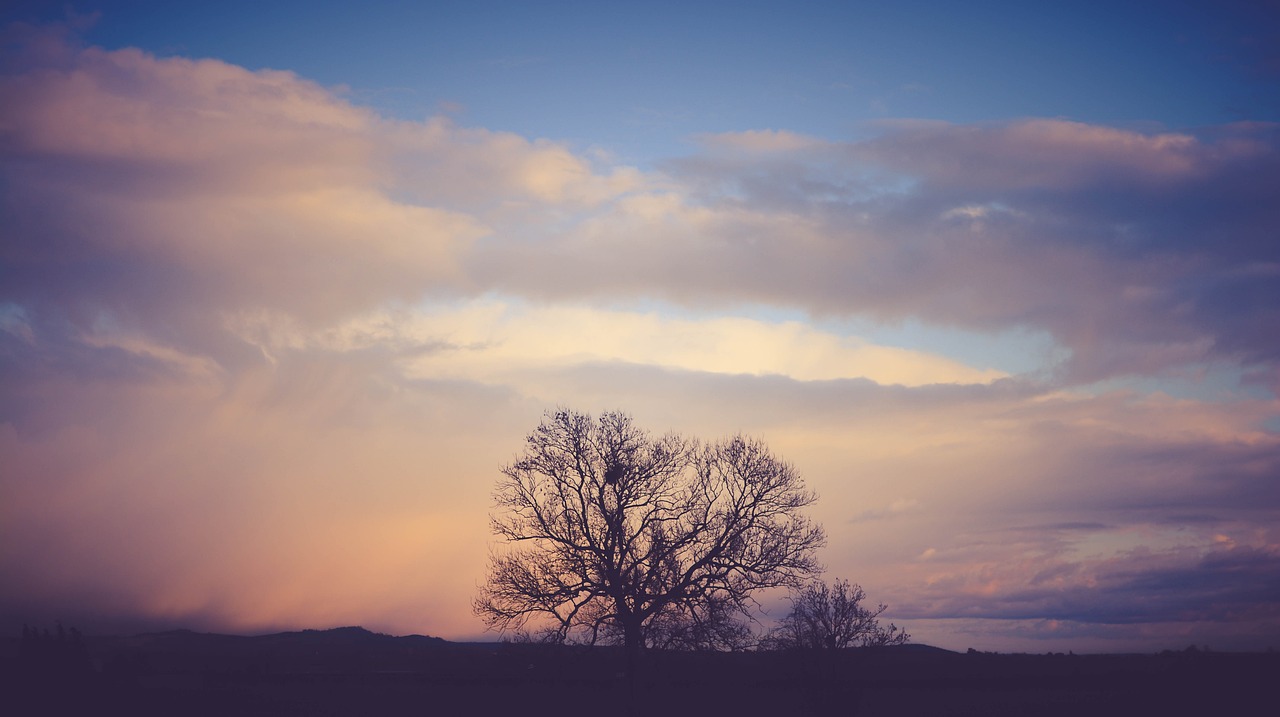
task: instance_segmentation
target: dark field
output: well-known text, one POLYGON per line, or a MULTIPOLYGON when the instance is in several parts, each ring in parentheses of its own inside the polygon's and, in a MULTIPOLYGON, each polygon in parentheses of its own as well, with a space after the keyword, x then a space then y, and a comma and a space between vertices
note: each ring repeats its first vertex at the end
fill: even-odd
POLYGON ((48 639, 36 647, 13 638, 1 642, 3 714, 278 715, 792 715, 1169 715, 1276 714, 1280 655, 1193 651, 1150 655, 1030 655, 958 654, 923 646, 854 650, 834 655, 795 653, 648 653, 634 691, 620 674, 622 654, 614 649, 452 642, 419 636, 389 637, 354 628, 248 637, 172 632, 124 638, 48 639))

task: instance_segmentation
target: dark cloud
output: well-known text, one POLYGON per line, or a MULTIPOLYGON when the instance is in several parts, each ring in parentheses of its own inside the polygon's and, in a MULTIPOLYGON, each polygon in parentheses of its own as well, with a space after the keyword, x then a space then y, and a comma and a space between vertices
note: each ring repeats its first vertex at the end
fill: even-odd
POLYGON ((927 604, 898 605, 894 614, 907 618, 1055 619, 1086 623, 1119 624, 1182 622, 1234 622, 1263 621, 1274 626, 1280 621, 1280 552, 1248 547, 1213 550, 1198 558, 1139 550, 1124 556, 1099 562, 1059 562, 1032 574, 1020 586, 985 595, 955 593, 931 595, 927 604))

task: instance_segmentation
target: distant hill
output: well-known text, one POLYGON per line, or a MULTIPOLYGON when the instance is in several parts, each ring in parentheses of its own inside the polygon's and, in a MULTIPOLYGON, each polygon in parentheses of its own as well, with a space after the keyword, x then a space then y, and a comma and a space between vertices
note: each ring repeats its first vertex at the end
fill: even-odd
POLYGON ((307 629, 301 631, 283 632, 259 636, 252 639, 286 641, 291 640, 307 641, 328 644, 392 644, 388 641, 405 641, 417 644, 429 644, 442 645, 448 642, 442 638, 415 634, 404 636, 395 636, 373 632, 359 626, 349 626, 320 630, 307 629))
POLYGON ((327 642, 334 641, 350 641, 390 639, 424 639, 442 643, 446 641, 442 638, 418 635, 396 636, 373 632, 360 626, 347 626, 327 629, 306 629, 298 631, 289 631, 253 636, 241 636, 216 633, 202 633, 187 629, 179 629, 139 634, 132 637, 165 640, 170 639, 209 638, 272 639, 319 639, 327 642))
POLYGON ((908 644, 888 646, 881 648, 872 648, 870 649, 882 650, 900 653, 917 653, 950 654, 950 655, 961 654, 954 651, 921 643, 906 643, 908 644))
POLYGON ((89 638, 90 647, 102 660, 111 661, 146 655, 149 668, 182 672, 191 671, 216 672, 247 671, 262 674, 286 672, 290 673, 400 670, 418 667, 428 654, 448 647, 451 643, 441 638, 420 635, 394 636, 373 632, 357 626, 328 629, 292 631, 253 636, 244 636, 177 630, 141 634, 128 637, 107 637, 89 638))

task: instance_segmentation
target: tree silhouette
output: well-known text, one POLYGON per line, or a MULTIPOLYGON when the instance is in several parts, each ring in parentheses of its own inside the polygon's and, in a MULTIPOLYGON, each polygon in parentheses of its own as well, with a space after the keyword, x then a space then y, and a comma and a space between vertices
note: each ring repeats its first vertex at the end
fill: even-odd
POLYGON ((838 580, 829 587, 824 581, 816 581, 805 586, 790 597, 792 609, 770 636, 769 642, 775 647, 837 650, 855 646, 880 646, 904 644, 910 639, 909 634, 892 624, 885 627, 880 624, 879 617, 888 607, 882 603, 872 609, 862 605, 865 595, 862 588, 845 580, 838 580))
POLYGON ((561 410, 548 413, 528 437, 520 459, 502 468, 495 494, 497 513, 491 517, 492 531, 506 543, 492 555, 487 580, 473 606, 491 630, 536 630, 548 641, 624 644, 628 671, 633 680, 639 651, 647 645, 725 647, 740 639, 755 590, 780 586, 796 587, 819 570, 814 553, 825 541, 824 531, 801 512, 816 500, 793 467, 773 455, 761 441, 738 436, 706 445, 671 433, 657 439, 635 425, 629 415, 613 411, 599 416, 561 410))

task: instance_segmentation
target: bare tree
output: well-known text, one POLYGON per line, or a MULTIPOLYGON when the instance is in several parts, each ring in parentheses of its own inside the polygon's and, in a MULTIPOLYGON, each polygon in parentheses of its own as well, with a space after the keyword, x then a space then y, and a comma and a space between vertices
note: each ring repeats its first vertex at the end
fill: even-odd
POLYGON ((628 415, 611 411, 598 417, 562 409, 548 414, 528 437, 520 459, 504 467, 495 494, 497 512, 491 517, 492 531, 506 543, 492 555, 487 580, 473 606, 491 630, 540 629, 545 638, 558 641, 624 644, 629 672, 633 675, 639 650, 646 646, 727 646, 741 638, 742 620, 750 615, 754 590, 781 586, 796 587, 819 570, 814 553, 825 541, 824 531, 801 512, 816 500, 792 466, 772 455, 761 441, 739 436, 706 445, 671 433, 657 438, 637 427, 628 415))
POLYGON ((862 606, 865 594, 862 588, 845 580, 837 580, 831 587, 822 581, 816 581, 805 586, 790 597, 792 611, 770 635, 769 643, 778 648, 802 648, 836 650, 854 646, 879 646, 904 644, 910 639, 909 634, 892 623, 885 627, 880 624, 879 617, 888 607, 880 603, 874 609, 862 606))

